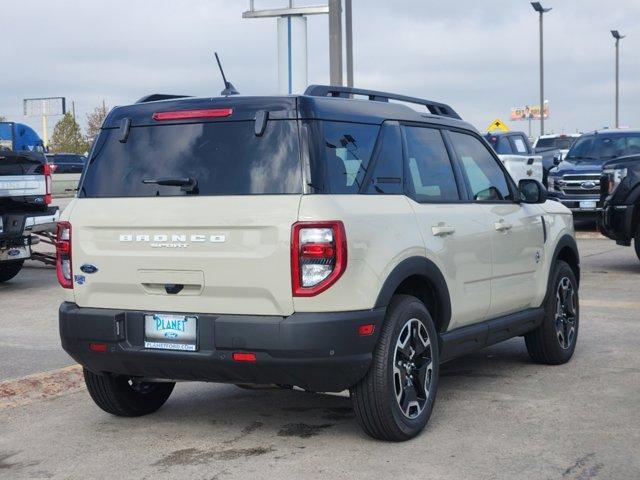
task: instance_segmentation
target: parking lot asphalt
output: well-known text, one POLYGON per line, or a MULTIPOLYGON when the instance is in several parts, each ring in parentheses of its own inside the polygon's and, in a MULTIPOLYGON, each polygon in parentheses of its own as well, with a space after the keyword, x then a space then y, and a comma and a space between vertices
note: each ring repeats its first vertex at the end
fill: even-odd
MULTIPOLYGON (((180 383, 163 409, 150 416, 130 419, 112 417, 95 407, 84 388, 46 390, 42 399, 36 395, 15 406, 0 406, 0 478, 178 478, 201 479, 251 478, 342 478, 499 479, 639 479, 640 469, 640 264, 632 249, 617 246, 611 241, 584 238, 578 241, 582 259, 581 320, 578 345, 572 362, 557 368, 530 363, 522 338, 515 339, 443 365, 439 393, 432 419, 423 434, 407 443, 391 444, 370 440, 358 428, 347 397, 280 390, 246 391, 231 385, 180 383)), ((58 345, 56 310, 61 298, 52 269, 33 266, 27 268, 13 281, 0 287, 4 322, 0 344, 0 381, 73 364, 58 345)))

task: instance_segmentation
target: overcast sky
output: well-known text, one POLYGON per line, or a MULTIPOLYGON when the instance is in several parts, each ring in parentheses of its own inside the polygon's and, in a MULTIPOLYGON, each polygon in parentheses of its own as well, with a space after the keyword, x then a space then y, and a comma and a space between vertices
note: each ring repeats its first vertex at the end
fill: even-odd
MULTIPOLYGON (((219 94, 221 82, 212 57, 214 49, 220 53, 228 77, 243 94, 269 94, 277 91, 276 19, 242 20, 241 13, 248 8, 249 0, 21 0, 17 2, 2 0, 0 15, 3 32, 0 61, 0 115, 40 128, 38 119, 22 117, 23 97, 66 96, 69 106, 74 100, 79 121, 104 99, 109 106, 127 104, 144 95, 157 92, 207 96, 219 94)), ((494 118, 508 119, 511 107, 538 103, 538 18, 527 0, 397 0, 353 0, 355 85, 423 97, 451 104, 464 118, 483 131, 494 118)), ((614 41, 609 31, 614 28, 629 36, 621 42, 621 124, 640 128, 640 0, 544 0, 543 4, 554 9, 545 16, 546 95, 552 112, 546 128, 557 133, 611 126, 614 120, 614 41)), ((324 15, 308 17, 309 83, 329 83, 328 19, 324 15)), ((256 7, 283 5, 285 0, 256 0, 256 7)), ((509 125, 527 131, 526 122, 509 125)), ((296 4, 318 4, 324 2, 300 0, 296 4)))

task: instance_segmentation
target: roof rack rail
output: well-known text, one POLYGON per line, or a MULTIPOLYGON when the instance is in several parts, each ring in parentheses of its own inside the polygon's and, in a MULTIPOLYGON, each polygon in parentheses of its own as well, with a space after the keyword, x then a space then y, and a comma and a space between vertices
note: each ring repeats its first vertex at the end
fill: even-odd
POLYGON ((388 102, 389 100, 393 100, 425 106, 431 114, 459 119, 462 118, 449 105, 424 99, 384 92, 350 87, 338 86, 316 85, 311 85, 305 90, 304 94, 309 96, 350 98, 354 95, 358 95, 367 96, 370 101, 388 102))
POLYGON ((145 96, 136 101, 136 103, 144 103, 162 100, 185 98, 191 97, 187 95, 160 94, 151 94, 146 96, 145 96))

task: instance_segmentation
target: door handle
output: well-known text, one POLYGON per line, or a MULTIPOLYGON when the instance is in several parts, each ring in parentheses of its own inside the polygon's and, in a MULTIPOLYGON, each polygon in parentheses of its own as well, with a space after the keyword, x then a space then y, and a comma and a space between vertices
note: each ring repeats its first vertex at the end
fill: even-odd
POLYGON ((442 222, 436 226, 432 226, 432 234, 435 236, 445 236, 453 234, 455 231, 455 227, 446 225, 442 222))
POLYGON ((502 220, 499 221, 494 223, 494 226, 496 230, 501 232, 505 232, 511 229, 512 228, 512 224, 508 222, 507 222, 502 219, 502 220))

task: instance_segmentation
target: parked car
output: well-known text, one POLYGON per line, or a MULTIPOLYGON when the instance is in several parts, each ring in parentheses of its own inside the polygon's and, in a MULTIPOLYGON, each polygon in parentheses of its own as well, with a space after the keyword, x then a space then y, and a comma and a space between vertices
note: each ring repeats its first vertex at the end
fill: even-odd
POLYGON ((548 179, 549 196, 559 201, 569 208, 576 214, 583 214, 595 219, 597 212, 601 210, 602 204, 600 200, 600 181, 603 170, 603 165, 608 161, 616 158, 640 153, 640 131, 632 130, 613 130, 605 129, 584 134, 574 143, 562 162, 550 172, 548 179))
POLYGON ((638 258, 640 259, 640 155, 633 155, 619 158, 605 163, 601 180, 601 197, 603 205, 603 209, 600 219, 601 231, 619 245, 630 246, 633 241, 638 258))
POLYGON ((86 162, 86 157, 78 154, 62 153, 58 153, 54 154, 46 154, 47 160, 52 167, 52 173, 82 173, 82 171, 86 162))
POLYGON ((509 173, 516 182, 523 179, 534 179, 540 182, 544 181, 542 162, 542 156, 535 155, 528 138, 523 132, 511 131, 510 132, 490 133, 486 134, 485 138, 497 153, 499 158, 503 163, 509 173))
POLYGON ((558 165, 564 158, 575 141, 581 135, 577 133, 571 134, 552 134, 542 135, 536 139, 533 148, 535 153, 542 156, 544 182, 547 186, 547 178, 550 169, 558 165))
POLYGON ((449 105, 387 93, 344 87, 310 86, 304 95, 271 97, 170 98, 114 108, 107 116, 95 144, 78 193, 65 210, 58 228, 58 277, 66 295, 58 313, 63 348, 84 367, 85 383, 94 402, 105 411, 118 416, 140 416, 157 410, 167 401, 177 380, 294 386, 314 392, 338 392, 349 388, 356 416, 367 434, 385 440, 406 440, 420 433, 430 417, 436 396, 440 362, 522 334, 531 358, 540 363, 561 364, 572 358, 579 329, 578 293, 580 269, 570 210, 546 199, 546 189, 533 178, 516 183, 478 131, 462 120, 449 105), (428 108, 430 114, 408 108, 407 102, 428 108))
POLYGON ((59 217, 58 207, 51 206, 51 172, 43 154, 38 152, 2 150, 0 154, 0 283, 14 278, 21 270, 25 261, 32 257, 31 245, 37 241, 31 233, 38 226, 57 221, 59 217))

